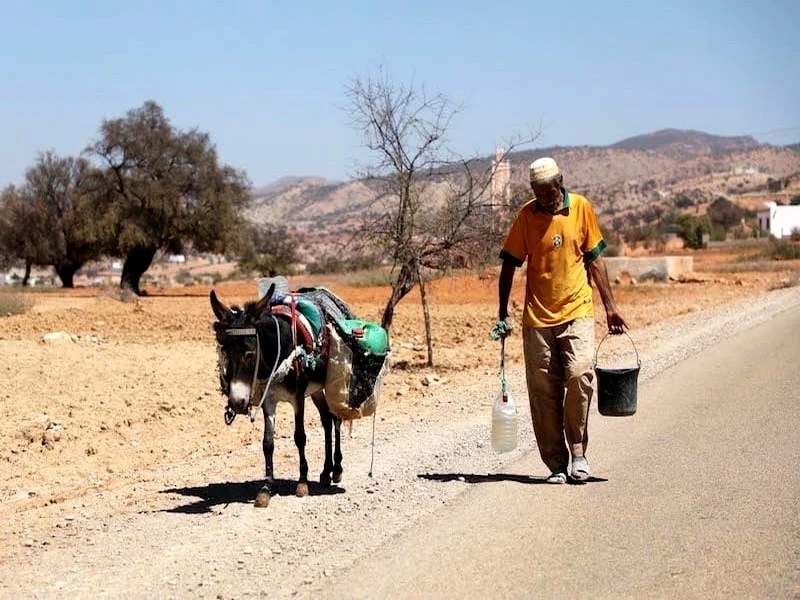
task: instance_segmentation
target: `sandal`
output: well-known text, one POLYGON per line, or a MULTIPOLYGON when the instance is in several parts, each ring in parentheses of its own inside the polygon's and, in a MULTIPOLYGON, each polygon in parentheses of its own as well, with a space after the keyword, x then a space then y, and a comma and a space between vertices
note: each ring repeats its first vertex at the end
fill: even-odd
POLYGON ((579 457, 573 457, 571 468, 571 477, 577 481, 585 481, 590 477, 590 472, 588 462, 584 455, 579 457))

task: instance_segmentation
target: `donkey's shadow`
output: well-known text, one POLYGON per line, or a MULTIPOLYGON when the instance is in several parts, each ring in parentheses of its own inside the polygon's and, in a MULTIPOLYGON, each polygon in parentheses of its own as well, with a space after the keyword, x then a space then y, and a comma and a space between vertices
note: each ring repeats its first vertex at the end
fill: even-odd
MULTIPOLYGON (((176 494, 200 499, 162 511, 164 512, 188 514, 198 514, 210 512, 216 506, 236 503, 247 504, 252 504, 264 483, 262 479, 253 481, 212 483, 204 486, 173 488, 162 490, 162 494, 176 494)), ((294 496, 297 484, 297 480, 275 479, 272 488, 272 496, 294 496)), ((324 486, 317 482, 309 481, 309 496, 315 496, 330 495, 344 493, 345 489, 335 486, 324 486)))

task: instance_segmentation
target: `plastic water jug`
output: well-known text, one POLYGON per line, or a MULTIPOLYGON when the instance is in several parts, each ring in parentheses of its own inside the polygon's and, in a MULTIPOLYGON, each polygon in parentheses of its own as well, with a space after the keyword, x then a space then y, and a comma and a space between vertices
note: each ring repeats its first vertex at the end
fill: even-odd
POLYGON ((491 439, 492 447, 495 452, 502 453, 511 451, 515 449, 517 445, 518 425, 518 416, 516 402, 512 394, 507 390, 501 388, 494 400, 492 415, 491 439))

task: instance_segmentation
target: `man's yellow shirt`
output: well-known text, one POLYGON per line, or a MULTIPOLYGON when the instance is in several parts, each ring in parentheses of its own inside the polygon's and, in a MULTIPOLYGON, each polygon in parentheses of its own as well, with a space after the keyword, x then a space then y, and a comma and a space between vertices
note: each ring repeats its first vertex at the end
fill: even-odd
POLYGON ((524 324, 534 327, 549 327, 565 323, 577 318, 593 316, 592 290, 588 281, 587 262, 596 259, 606 246, 591 204, 586 198, 563 189, 564 200, 561 211, 549 213, 534 200, 527 203, 520 209, 511 227, 500 254, 501 258, 519 267, 527 260, 526 294, 524 324))

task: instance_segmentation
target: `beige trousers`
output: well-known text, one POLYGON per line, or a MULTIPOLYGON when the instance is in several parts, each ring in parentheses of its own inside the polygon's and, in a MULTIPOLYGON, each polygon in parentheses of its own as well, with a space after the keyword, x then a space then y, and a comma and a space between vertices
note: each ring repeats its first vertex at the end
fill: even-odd
POLYGON ((577 319, 561 325, 545 328, 523 327, 523 342, 528 392, 535 437, 542 460, 551 471, 566 471, 569 463, 569 453, 576 457, 585 455, 588 439, 588 413, 595 386, 595 377, 593 366, 595 348, 594 319, 590 317, 577 319))

